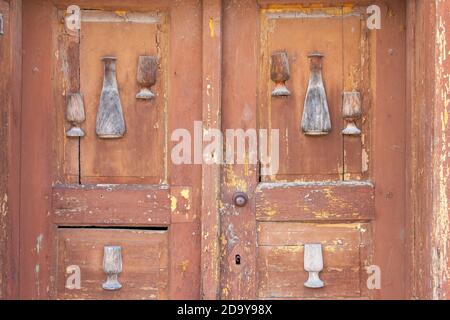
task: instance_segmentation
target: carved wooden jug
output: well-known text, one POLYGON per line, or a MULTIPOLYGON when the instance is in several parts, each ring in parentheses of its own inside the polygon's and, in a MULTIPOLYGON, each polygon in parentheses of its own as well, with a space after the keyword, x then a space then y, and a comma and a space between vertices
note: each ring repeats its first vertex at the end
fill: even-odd
POLYGON ((116 76, 116 57, 103 57, 104 67, 104 75, 103 86, 101 94, 99 107, 96 122, 96 133, 101 138, 119 138, 123 136, 126 129, 118 88, 116 76))

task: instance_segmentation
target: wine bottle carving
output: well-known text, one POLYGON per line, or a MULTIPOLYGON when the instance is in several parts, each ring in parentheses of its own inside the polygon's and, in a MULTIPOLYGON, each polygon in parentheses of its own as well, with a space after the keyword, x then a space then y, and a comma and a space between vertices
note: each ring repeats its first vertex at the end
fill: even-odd
POLYGON ((125 124, 116 76, 116 58, 108 56, 102 59, 104 64, 104 77, 98 112, 96 122, 96 134, 101 138, 110 139, 123 137, 126 131, 125 124))
POLYGON ((322 64, 323 54, 315 52, 308 55, 310 62, 310 77, 307 91, 304 104, 303 117, 302 115, 301 128, 306 135, 327 135, 331 130, 331 123, 327 99, 322 77, 322 64))

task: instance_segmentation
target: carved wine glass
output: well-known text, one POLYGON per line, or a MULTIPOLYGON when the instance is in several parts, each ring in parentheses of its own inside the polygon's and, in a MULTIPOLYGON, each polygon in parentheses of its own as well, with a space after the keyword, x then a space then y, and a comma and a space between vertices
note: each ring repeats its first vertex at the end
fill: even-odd
POLYGON ((103 269, 106 274, 107 274, 107 278, 106 282, 102 284, 103 289, 108 290, 119 290, 122 286, 118 280, 118 274, 122 272, 122 263, 121 246, 104 246, 103 269))
POLYGON ((278 97, 281 96, 288 96, 292 93, 287 89, 286 85, 286 81, 288 81, 290 77, 289 62, 287 53, 283 51, 277 51, 272 53, 271 60, 271 78, 275 83, 275 87, 272 92, 272 96, 278 97))
POLYGON ((323 270, 323 265, 322 248, 321 244, 304 244, 304 269, 309 273, 308 280, 304 284, 305 287, 310 288, 320 288, 324 287, 324 283, 319 276, 319 272, 323 270))
POLYGON ((142 87, 140 91, 136 96, 137 99, 141 99, 148 100, 153 99, 156 95, 151 91, 151 87, 156 84, 157 67, 158 69, 157 58, 154 56, 139 56, 138 63, 137 77, 137 81, 142 87))
POLYGON ((348 92, 343 92, 343 106, 342 111, 343 117, 347 123, 346 128, 342 130, 342 135, 350 135, 357 136, 361 134, 361 130, 357 127, 356 122, 362 115, 361 104, 361 100, 360 93, 356 91, 352 91, 348 92))

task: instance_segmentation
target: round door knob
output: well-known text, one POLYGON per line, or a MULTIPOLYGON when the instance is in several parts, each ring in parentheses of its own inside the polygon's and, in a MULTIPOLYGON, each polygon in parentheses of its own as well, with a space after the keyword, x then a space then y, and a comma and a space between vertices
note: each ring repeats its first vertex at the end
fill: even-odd
POLYGON ((241 207, 245 206, 248 201, 248 196, 243 192, 236 192, 233 196, 233 201, 236 206, 241 207))

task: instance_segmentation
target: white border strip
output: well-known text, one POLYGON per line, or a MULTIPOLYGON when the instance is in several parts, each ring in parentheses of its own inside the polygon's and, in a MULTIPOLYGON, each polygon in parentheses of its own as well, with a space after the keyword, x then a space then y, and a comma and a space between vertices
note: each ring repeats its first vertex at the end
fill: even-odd
POLYGON ((113 11, 91 10, 81 10, 81 21, 85 23, 107 23, 114 22, 121 23, 122 22, 129 23, 154 24, 161 23, 161 17, 153 13, 128 12, 124 12, 123 15, 113 11))

